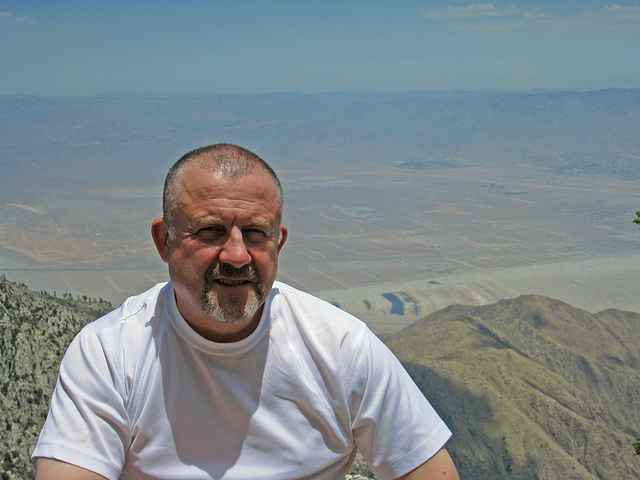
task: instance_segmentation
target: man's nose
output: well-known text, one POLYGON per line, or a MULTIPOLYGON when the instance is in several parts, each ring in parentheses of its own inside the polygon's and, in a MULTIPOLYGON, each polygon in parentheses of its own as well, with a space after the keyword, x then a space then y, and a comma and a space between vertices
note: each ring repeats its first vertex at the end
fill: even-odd
POLYGON ((238 268, 250 263, 251 261, 251 257, 246 247, 242 233, 240 229, 234 227, 231 231, 219 255, 220 262, 226 263, 238 268))

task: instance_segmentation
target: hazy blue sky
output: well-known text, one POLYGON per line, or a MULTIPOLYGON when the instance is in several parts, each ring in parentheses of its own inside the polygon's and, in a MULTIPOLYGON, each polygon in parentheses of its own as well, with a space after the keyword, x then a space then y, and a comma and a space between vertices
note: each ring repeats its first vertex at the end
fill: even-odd
POLYGON ((343 90, 492 90, 545 88, 583 90, 613 87, 640 87, 640 0, 599 1, 595 0, 495 0, 490 3, 448 0, 425 1, 219 1, 187 0, 165 1, 76 0, 0 1, 0 94, 20 93, 39 94, 165 93, 292 92, 310 93, 343 90))

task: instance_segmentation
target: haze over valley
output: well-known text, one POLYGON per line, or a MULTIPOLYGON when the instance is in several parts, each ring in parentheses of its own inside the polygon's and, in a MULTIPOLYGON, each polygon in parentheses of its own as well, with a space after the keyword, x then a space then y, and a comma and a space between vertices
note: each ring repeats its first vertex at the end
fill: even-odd
POLYGON ((325 298, 368 322, 378 333, 390 333, 450 303, 485 304, 530 293, 551 296, 592 312, 611 307, 639 312, 640 233, 632 221, 640 205, 640 90, 609 90, 589 92, 549 92, 522 94, 351 93, 316 95, 258 95, 66 97, 0 96, 0 273, 33 289, 106 299, 115 304, 167 277, 166 267, 156 255, 149 233, 150 221, 160 214, 161 184, 170 164, 193 147, 218 142, 238 143, 256 152, 273 165, 284 185, 285 216, 290 236, 280 258, 279 279, 325 298))

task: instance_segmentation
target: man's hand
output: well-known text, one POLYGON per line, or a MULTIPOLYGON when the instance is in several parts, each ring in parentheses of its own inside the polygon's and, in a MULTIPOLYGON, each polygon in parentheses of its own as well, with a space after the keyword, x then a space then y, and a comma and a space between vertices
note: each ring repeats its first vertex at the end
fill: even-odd
POLYGON ((396 480, 459 480, 459 476, 456 468, 448 452, 443 447, 439 452, 418 468, 399 478, 396 480))
POLYGON ((80 467, 67 463, 48 458, 39 458, 36 463, 36 480, 105 480, 105 477, 80 467))

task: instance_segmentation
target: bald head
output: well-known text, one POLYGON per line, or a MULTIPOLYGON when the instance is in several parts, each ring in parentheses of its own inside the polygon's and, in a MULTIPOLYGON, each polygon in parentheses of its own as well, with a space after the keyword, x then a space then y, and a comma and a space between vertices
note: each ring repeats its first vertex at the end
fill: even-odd
POLYGON ((212 172, 225 178, 232 178, 250 175, 258 169, 268 174, 273 180, 279 202, 279 210, 276 215, 279 223, 282 217, 283 198, 281 184, 274 170, 261 158, 249 150, 230 144, 214 144, 193 150, 180 158, 170 169, 165 180, 163 195, 163 216, 170 233, 173 233, 175 213, 181 193, 184 174, 188 168, 199 168, 209 172, 212 172))

